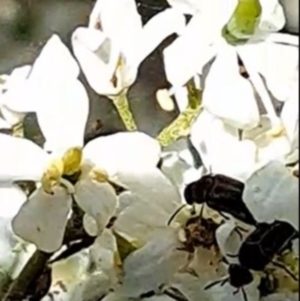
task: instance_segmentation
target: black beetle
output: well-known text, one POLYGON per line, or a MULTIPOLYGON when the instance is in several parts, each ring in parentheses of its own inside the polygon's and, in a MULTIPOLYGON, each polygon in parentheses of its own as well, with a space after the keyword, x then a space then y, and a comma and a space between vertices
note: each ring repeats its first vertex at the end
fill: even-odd
POLYGON ((228 255, 228 257, 237 257, 242 266, 248 269, 256 271, 264 271, 267 265, 271 263, 271 264, 282 269, 294 279, 297 280, 296 276, 282 264, 273 260, 276 255, 280 256, 285 252, 291 250, 293 241, 299 237, 299 232, 289 223, 285 221, 276 220, 271 223, 261 223, 257 224, 256 228, 245 240, 242 244, 237 255, 228 255))
POLYGON ((187 185, 184 191, 184 196, 188 205, 199 204, 205 204, 212 209, 218 212, 224 219, 229 219, 221 213, 225 212, 229 214, 235 218, 249 225, 256 226, 257 222, 243 201, 243 194, 245 186, 244 183, 221 174, 214 175, 205 175, 198 180, 187 185))
POLYGON ((243 295, 244 300, 247 301, 247 296, 243 286, 250 284, 254 279, 252 273, 246 268, 238 264, 229 264, 228 271, 228 276, 227 278, 215 281, 205 286, 204 290, 207 290, 211 288, 216 285, 220 284, 222 286, 226 283, 228 282, 229 284, 238 289, 232 294, 236 294, 241 291, 243 295))

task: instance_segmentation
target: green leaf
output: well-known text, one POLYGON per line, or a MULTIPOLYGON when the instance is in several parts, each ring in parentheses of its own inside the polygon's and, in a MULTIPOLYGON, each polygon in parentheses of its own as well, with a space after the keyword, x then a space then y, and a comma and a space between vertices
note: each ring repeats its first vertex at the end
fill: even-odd
POLYGON ((221 33, 228 43, 234 45, 243 44, 247 42, 255 32, 261 18, 262 8, 259 0, 239 0, 237 7, 236 7, 232 16, 229 21, 224 27, 221 33))

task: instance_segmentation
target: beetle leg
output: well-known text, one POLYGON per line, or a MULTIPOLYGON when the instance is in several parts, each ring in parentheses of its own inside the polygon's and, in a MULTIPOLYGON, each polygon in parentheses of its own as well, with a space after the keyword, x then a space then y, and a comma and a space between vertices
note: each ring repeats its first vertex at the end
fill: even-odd
POLYGON ((243 287, 241 289, 244 300, 244 301, 248 301, 247 295, 243 287))
POLYGON ((227 257, 232 258, 237 258, 238 256, 238 254, 233 255, 235 254, 226 254, 227 257))
POLYGON ((239 293, 240 289, 241 288, 237 288, 237 290, 236 290, 231 294, 235 295, 239 293))
POLYGON ((226 216, 225 214, 220 211, 218 211, 218 214, 226 220, 230 220, 230 217, 226 216))
POLYGON ((273 261, 270 262, 275 266, 284 270, 290 277, 296 281, 298 281, 298 278, 283 264, 273 261))
POLYGON ((235 228, 234 230, 238 235, 241 241, 242 239, 243 241, 243 236, 240 230, 241 229, 235 228))
POLYGON ((229 281, 229 278, 227 278, 223 279, 217 280, 209 284, 204 287, 204 290, 207 290, 211 288, 216 285, 220 284, 220 286, 222 286, 229 281))

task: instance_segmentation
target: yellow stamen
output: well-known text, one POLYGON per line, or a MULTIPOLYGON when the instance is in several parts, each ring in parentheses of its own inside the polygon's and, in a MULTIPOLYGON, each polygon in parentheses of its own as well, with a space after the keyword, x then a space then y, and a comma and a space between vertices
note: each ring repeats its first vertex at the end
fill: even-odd
POLYGON ((286 134, 286 130, 284 126, 282 125, 279 125, 275 126, 267 132, 268 137, 273 138, 278 138, 286 134))
POLYGON ((90 177, 94 180, 100 183, 103 183, 108 182, 109 177, 106 171, 100 168, 93 168, 90 173, 90 177))
POLYGON ((52 189, 55 185, 59 184, 61 178, 63 174, 64 169, 64 165, 62 160, 60 159, 54 159, 51 163, 42 177, 41 182, 43 188, 46 193, 52 194, 52 189))
POLYGON ((78 147, 74 147, 76 148, 72 148, 65 152, 65 153, 62 158, 63 166, 63 175, 68 175, 68 176, 72 175, 76 173, 81 170, 82 153, 82 149, 78 147))

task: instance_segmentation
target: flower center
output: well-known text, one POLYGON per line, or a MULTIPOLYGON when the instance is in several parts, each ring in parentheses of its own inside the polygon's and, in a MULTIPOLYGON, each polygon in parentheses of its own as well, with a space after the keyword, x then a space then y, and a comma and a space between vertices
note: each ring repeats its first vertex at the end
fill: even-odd
POLYGON ((62 180, 62 176, 70 176, 80 171, 81 167, 82 156, 82 152, 81 148, 76 147, 68 149, 61 158, 54 158, 49 165, 42 177, 41 182, 43 188, 46 193, 52 194, 53 192, 52 190, 54 186, 61 184, 62 180))

